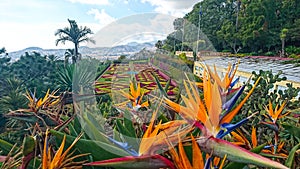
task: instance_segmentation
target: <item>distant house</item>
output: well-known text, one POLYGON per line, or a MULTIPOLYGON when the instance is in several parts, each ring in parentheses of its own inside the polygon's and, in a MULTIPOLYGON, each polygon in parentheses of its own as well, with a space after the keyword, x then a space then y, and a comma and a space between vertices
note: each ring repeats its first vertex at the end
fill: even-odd
POLYGON ((193 74, 194 74, 199 77, 202 78, 204 69, 205 69, 205 64, 204 63, 199 61, 195 61, 194 64, 193 70, 193 74))
POLYGON ((193 52, 194 51, 177 51, 176 50, 175 55, 178 56, 183 53, 185 53, 185 54, 187 58, 187 59, 192 60, 194 59, 193 52))
POLYGON ((221 56, 225 57, 230 55, 232 53, 228 52, 222 52, 210 51, 202 50, 204 51, 199 51, 197 54, 197 56, 198 58, 205 57, 221 56))

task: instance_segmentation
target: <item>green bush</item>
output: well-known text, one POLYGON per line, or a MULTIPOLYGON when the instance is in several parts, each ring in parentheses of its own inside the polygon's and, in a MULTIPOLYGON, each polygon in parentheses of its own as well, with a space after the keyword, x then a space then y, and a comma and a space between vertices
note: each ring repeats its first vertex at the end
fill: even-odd
POLYGON ((231 50, 224 49, 224 50, 221 51, 223 52, 231 52, 231 50))
POLYGON ((275 55, 274 52, 270 51, 268 52, 267 53, 266 51, 265 56, 274 56, 275 55))
POLYGON ((300 55, 292 54, 288 56, 290 57, 288 58, 292 58, 296 59, 300 58, 300 55))
POLYGON ((256 52, 252 52, 248 55, 253 56, 258 56, 258 53, 256 52))
POLYGON ((285 48, 285 52, 289 55, 296 54, 294 55, 299 55, 300 53, 300 47, 293 46, 289 46, 285 48))

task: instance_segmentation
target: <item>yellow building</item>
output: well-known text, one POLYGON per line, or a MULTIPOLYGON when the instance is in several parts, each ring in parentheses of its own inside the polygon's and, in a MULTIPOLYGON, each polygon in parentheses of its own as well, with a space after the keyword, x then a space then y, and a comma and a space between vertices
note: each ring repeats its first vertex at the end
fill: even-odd
POLYGON ((195 61, 194 64, 193 70, 193 74, 194 74, 199 77, 201 78, 203 75, 203 71, 205 68, 205 64, 203 62, 199 61, 195 61))

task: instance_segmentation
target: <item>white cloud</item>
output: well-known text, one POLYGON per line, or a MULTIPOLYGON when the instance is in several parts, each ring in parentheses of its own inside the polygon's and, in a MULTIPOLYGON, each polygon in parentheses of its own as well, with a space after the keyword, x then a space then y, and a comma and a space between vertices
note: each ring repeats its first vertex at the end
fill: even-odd
MULTIPOLYGON (((73 48, 74 45, 70 42, 67 42, 64 46, 64 44, 55 45, 55 41, 58 37, 54 35, 55 31, 60 28, 64 28, 64 27, 68 26, 66 22, 57 23, 53 22, 49 23, 48 22, 44 23, 34 23, 30 24, 24 23, 12 23, 6 22, 8 23, 3 23, 4 26, 1 25, 0 38, 1 36, 0 48, 5 47, 8 52, 12 52, 17 50, 21 50, 28 47, 40 47, 46 49, 62 49, 73 48)), ((81 23, 78 25, 83 25, 89 27, 94 32, 100 29, 99 24, 89 23, 81 23)), ((81 44, 82 47, 86 44, 81 44)))
POLYGON ((148 3, 155 7, 155 11, 161 13, 165 14, 169 14, 178 17, 183 17, 184 15, 185 14, 192 10, 193 5, 200 1, 198 0, 141 0, 142 3, 148 3))
POLYGON ((94 35, 93 39, 96 40, 96 45, 92 44, 87 44, 91 47, 102 47, 104 46, 109 47, 127 43, 132 41, 139 42, 147 42, 156 40, 161 39, 165 39, 166 36, 173 31, 173 22, 175 17, 169 15, 150 13, 144 14, 139 14, 126 17, 119 19, 112 23, 104 27, 100 30, 94 35))
POLYGON ((101 26, 102 27, 107 25, 115 21, 116 19, 105 12, 105 9, 101 9, 101 11, 100 11, 97 9, 92 9, 88 11, 87 14, 92 15, 94 15, 94 18, 98 21, 101 26))
POLYGON ((0 44, 1 48, 2 46, 6 48, 8 52, 10 52, 23 49, 29 47, 40 47, 45 49, 62 48, 72 48, 74 44, 70 43, 66 43, 66 45, 61 45, 55 46, 55 41, 57 38, 54 34, 57 29, 60 28, 64 28, 66 25, 66 23, 35 23, 31 24, 21 23, 5 23, 5 27, 0 28, 4 31, 0 31, 0 34, 1 40, 0 44), (6 32, 14 32, 10 34, 6 32), (21 27, 23 29, 18 29, 21 27))
POLYGON ((75 3, 88 4, 93 5, 106 5, 110 4, 108 0, 67 0, 73 3, 75 3))

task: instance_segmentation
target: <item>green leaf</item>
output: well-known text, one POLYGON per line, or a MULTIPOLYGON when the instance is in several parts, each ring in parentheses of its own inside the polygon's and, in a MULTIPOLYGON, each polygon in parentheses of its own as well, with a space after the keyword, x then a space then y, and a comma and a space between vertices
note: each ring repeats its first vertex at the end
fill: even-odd
POLYGON ((296 126, 285 123, 282 124, 282 125, 284 128, 286 130, 292 135, 296 137, 300 138, 300 128, 296 126))
POLYGON ((211 153, 216 156, 223 158, 226 154, 227 155, 227 159, 230 161, 241 163, 253 164, 258 166, 282 169, 288 169, 287 167, 275 161, 273 161, 267 158, 249 151, 245 149, 235 145, 227 141, 212 137, 200 137, 197 142, 203 151, 207 153, 211 153))
POLYGON ((282 156, 277 154, 271 154, 265 153, 261 153, 259 154, 265 157, 272 158, 279 158, 283 159, 286 158, 282 156))
MULTIPOLYGON (((137 141, 138 139, 135 133, 135 130, 129 131, 128 128, 125 127, 122 123, 120 119, 117 119, 116 121, 116 125, 121 137, 123 138, 123 141, 120 142, 126 142, 136 150, 140 149, 139 148, 139 142, 137 141)), ((125 117, 124 120, 126 119, 125 117)))
POLYGON ((165 90, 162 86, 157 76, 156 75, 152 73, 152 74, 154 77, 158 87, 163 96, 164 96, 168 98, 167 92, 165 90))
POLYGON ((8 154, 12 148, 13 146, 13 145, 1 139, 0 140, 0 148, 3 152, 4 154, 8 154))
POLYGON ((125 110, 124 113, 124 119, 123 117, 124 121, 124 126, 127 130, 129 133, 128 133, 129 135, 128 136, 136 138, 137 137, 136 134, 133 124, 133 122, 132 122, 129 110, 125 110))
POLYGON ((167 83, 166 84, 164 89, 166 93, 168 90, 170 85, 171 79, 168 79, 167 83))
MULTIPOLYGON (((110 143, 107 138, 107 136, 102 132, 104 131, 103 127, 98 124, 99 122, 94 119, 96 119, 95 115, 87 111, 84 111, 84 106, 81 102, 81 108, 80 112, 82 112, 82 114, 81 116, 77 116, 81 124, 85 124, 82 127, 87 135, 93 140, 103 142, 108 144, 110 143)), ((75 105, 75 102, 74 103, 75 105)))
POLYGON ((86 164, 84 165, 91 166, 104 166, 108 167, 134 169, 139 169, 144 168, 149 169, 166 168, 175 169, 175 167, 173 163, 168 159, 160 155, 156 154, 155 155, 151 155, 137 156, 139 157, 133 156, 129 156, 118 158, 100 161, 98 161, 86 164))
MULTIPOLYGON (((125 156, 129 156, 130 154, 123 150, 111 144, 104 143, 104 142, 89 140, 84 139, 80 139, 75 145, 74 147, 78 149, 80 152, 81 153, 90 153, 94 160, 98 161, 99 160, 103 160, 120 157, 125 156)), ((61 142, 65 134, 54 130, 50 130, 50 133, 55 136, 58 142, 61 142)), ((72 137, 74 136, 67 135, 66 138, 66 143, 68 146, 72 144, 76 137, 72 137)))
POLYGON ((293 168, 294 160, 296 151, 300 148, 300 143, 298 144, 291 149, 293 150, 291 150, 287 159, 285 163, 286 166, 290 168, 293 168))
MULTIPOLYGON (((242 168, 247 165, 244 163, 231 162, 223 169, 233 169, 242 168)), ((267 143, 260 145, 250 150, 250 151, 255 153, 258 154, 262 151, 266 144, 267 143)))
POLYGON ((23 152, 24 157, 25 156, 34 151, 35 145, 35 139, 31 136, 26 136, 23 141, 23 150, 22 148, 23 152))

